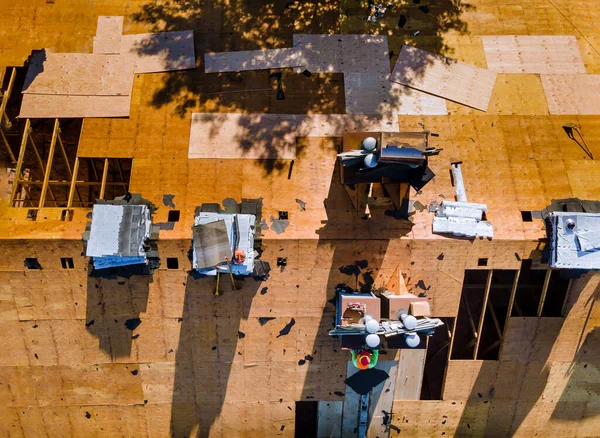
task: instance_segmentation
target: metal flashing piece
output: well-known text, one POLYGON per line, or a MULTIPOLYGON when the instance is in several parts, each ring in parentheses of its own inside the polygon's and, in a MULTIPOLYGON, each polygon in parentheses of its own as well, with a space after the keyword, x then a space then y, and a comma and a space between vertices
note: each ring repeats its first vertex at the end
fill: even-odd
POLYGON ((600 269, 600 213, 554 212, 550 212, 547 217, 548 233, 550 244, 550 266, 554 268, 575 269, 600 269))

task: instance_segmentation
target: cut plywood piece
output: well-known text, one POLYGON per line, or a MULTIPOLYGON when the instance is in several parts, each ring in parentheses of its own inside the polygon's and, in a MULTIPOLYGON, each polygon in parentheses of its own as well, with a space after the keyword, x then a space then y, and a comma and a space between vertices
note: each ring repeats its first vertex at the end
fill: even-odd
POLYGON ((391 76, 391 81, 471 107, 484 111, 488 108, 496 77, 496 73, 491 71, 418 49, 411 46, 404 45, 401 51, 391 76))
POLYGON ((96 34, 93 41, 93 54, 119 54, 121 49, 121 43, 123 28, 123 16, 99 16, 98 18, 96 34))
POLYGON ((131 96, 78 96, 58 95, 24 94, 23 97, 19 117, 22 118, 96 118, 119 117, 128 117, 130 113, 131 96))
POLYGON ((394 393, 394 400, 419 400, 421 391, 426 351, 426 349, 402 349, 400 352, 400 358, 398 362, 398 372, 396 378, 394 393))
POLYGON ((296 143, 297 131, 296 116, 292 115, 253 114, 248 115, 219 113, 209 114, 197 113, 192 115, 189 149, 188 158, 236 158, 259 159, 294 159, 296 155, 296 143))
POLYGON ((553 115, 565 115, 569 114, 588 115, 600 114, 600 95, 598 91, 600 88, 600 75, 574 74, 568 75, 541 75, 542 84, 548 105, 549 112, 553 115))
POLYGON ((341 434, 342 408, 343 406, 343 401, 318 401, 317 437, 339 438, 341 434))
POLYGON ((305 69, 317 73, 379 73, 386 74, 390 72, 388 41, 386 36, 372 35, 310 34, 293 34, 293 46, 301 49, 305 63, 301 68, 295 70, 299 72, 305 69))
POLYGON ((482 38, 488 69, 498 73, 513 73, 550 74, 569 74, 586 73, 586 69, 583 61, 578 42, 576 36, 483 36, 482 38))
POLYGON ((328 73, 343 72, 342 39, 342 35, 325 35, 319 34, 315 35, 303 34, 293 34, 293 46, 301 49, 305 63, 301 68, 295 69, 300 72, 307 68, 310 72, 321 73, 328 73))
POLYGON ((380 76, 372 74, 360 73, 344 73, 344 83, 346 110, 347 114, 384 114, 407 115, 447 115, 446 101, 439 97, 419 91, 397 83, 391 82, 389 74, 380 76))
POLYGON ((398 131, 398 119, 375 116, 319 115, 263 114, 207 113, 193 113, 192 117, 188 158, 236 158, 259 159, 296 159, 296 137, 341 137, 345 131, 398 131))
POLYGON ((285 68, 302 66, 306 63, 302 57, 302 50, 298 47, 291 48, 271 49, 260 50, 208 53, 204 53, 204 67, 206 73, 225 72, 236 72, 243 71, 285 68))
POLYGON ((23 94, 65 95, 74 96, 129 96, 132 90, 135 59, 127 56, 71 53, 53 53, 46 50, 41 50, 32 55, 23 88, 23 94))
POLYGON ((149 73, 182 70, 195 68, 195 59, 194 36, 193 31, 190 30, 186 31, 138 34, 128 35, 123 35, 121 41, 121 55, 132 55, 135 59, 135 73, 149 73))
POLYGON ((369 406, 369 422, 366 436, 370 436, 383 438, 389 435, 389 427, 385 423, 386 417, 391 418, 391 414, 395 390, 395 387, 398 364, 396 361, 379 361, 375 367, 386 372, 390 377, 373 389, 370 395, 369 406))

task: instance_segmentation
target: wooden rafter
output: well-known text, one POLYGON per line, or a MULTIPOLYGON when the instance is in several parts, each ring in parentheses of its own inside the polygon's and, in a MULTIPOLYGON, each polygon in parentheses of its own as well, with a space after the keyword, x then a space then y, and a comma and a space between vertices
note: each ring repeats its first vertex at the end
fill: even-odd
POLYGON ((49 188, 48 184, 49 184, 51 170, 56 146, 59 129, 59 120, 55 119, 52 137, 45 171, 44 174, 44 179, 42 187, 41 192, 39 203, 39 208, 42 208, 44 205, 47 192, 49 188))
POLYGON ((15 178, 13 185, 10 202, 10 205, 13 206, 21 177, 23 162, 28 139, 31 129, 30 120, 27 118, 19 152, 19 156, 17 162, 15 178))
POLYGON ((68 200, 67 203, 67 209, 71 208, 71 207, 73 203, 74 194, 76 189, 76 178, 79 171, 79 157, 76 157, 74 165, 74 167, 72 175, 72 179, 70 183, 68 200))
POLYGON ((16 68, 12 68, 11 76, 9 80, 9 85, 8 83, 7 89, 2 96, 2 101, 0 105, 0 113, 2 128, 10 128, 11 124, 6 113, 6 108, 11 95, 15 80, 16 76, 16 68))
POLYGON ((481 315, 478 326, 478 331, 477 329, 478 336, 476 340, 474 352, 474 359, 477 359, 477 354, 479 349, 481 338, 481 334, 485 317, 486 312, 490 293, 492 276, 493 270, 489 270, 487 279, 486 284, 484 298, 482 308, 481 315))
POLYGON ((549 284, 551 278, 552 270, 549 266, 546 271, 546 275, 544 281, 542 290, 540 300, 537 311, 537 316, 540 317, 542 316, 543 307, 545 302, 546 297, 549 284))
POLYGON ((105 191, 107 182, 108 172, 109 162, 108 158, 105 158, 103 170, 102 181, 100 191, 99 199, 104 199, 105 191))

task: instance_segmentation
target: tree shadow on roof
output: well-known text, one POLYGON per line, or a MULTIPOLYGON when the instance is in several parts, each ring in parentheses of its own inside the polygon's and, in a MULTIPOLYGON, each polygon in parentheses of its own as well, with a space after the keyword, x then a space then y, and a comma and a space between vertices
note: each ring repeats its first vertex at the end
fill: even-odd
MULTIPOLYGON (((151 105, 157 108, 172 106, 175 113, 182 118, 190 112, 210 112, 259 114, 344 114, 348 105, 344 97, 344 79, 341 73, 312 73, 309 78, 284 68, 282 77, 286 100, 277 100, 277 84, 270 76, 273 70, 215 73, 204 73, 204 53, 291 47, 294 34, 370 34, 387 36, 389 49, 386 64, 394 62, 403 44, 413 45, 444 55, 452 56, 452 51, 442 38, 446 32, 466 33, 467 26, 460 16, 474 7, 459 0, 443 0, 430 5, 425 2, 396 5, 388 9, 384 17, 375 23, 365 21, 370 11, 366 8, 349 8, 342 2, 263 2, 239 1, 226 5, 217 2, 195 1, 156 0, 145 5, 130 17, 134 22, 144 24, 156 32, 194 30, 196 54, 196 69, 164 74, 152 94, 151 105)), ((349 111, 365 114, 378 113, 393 119, 398 114, 395 110, 403 99, 414 99, 415 92, 403 86, 395 86, 382 93, 381 103, 349 111)), ((269 130, 259 126, 246 139, 238 146, 245 151, 254 147, 255 141, 271 147, 277 141, 269 130)), ((268 146, 260 158, 274 161, 266 166, 266 173, 282 168, 288 163, 278 158, 269 157, 268 146)), ((372 92, 381 92, 380 85, 390 86, 386 77, 391 71, 391 65, 387 65, 372 92)), ((411 75, 420 75, 432 63, 433 59, 423 59, 418 70, 411 75)), ((138 46, 139 54, 153 54, 152 43, 138 46)), ((338 130, 354 129, 337 120, 331 124, 342 123, 338 130)), ((332 65, 322 71, 337 71, 332 65)))

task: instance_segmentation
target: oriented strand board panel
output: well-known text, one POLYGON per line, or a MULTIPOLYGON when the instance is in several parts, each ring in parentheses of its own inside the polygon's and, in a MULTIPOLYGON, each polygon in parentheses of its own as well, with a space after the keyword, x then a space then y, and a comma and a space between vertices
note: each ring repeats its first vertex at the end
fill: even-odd
MULTIPOLYGON (((358 424, 360 397, 353 389, 346 385, 345 388, 345 395, 343 404, 342 419, 342 431, 341 436, 345 438, 348 437, 356 437, 356 431, 358 424)), ((359 371, 352 363, 352 361, 348 361, 347 366, 347 373, 346 378, 349 378, 359 371)))
POLYGON ((261 114, 204 113, 192 113, 188 158, 235 158, 258 159, 296 159, 296 137, 341 137, 345 131, 398 131, 398 118, 388 118, 375 116, 319 115, 261 114))
POLYGON ((182 70, 195 68, 195 58, 194 35, 192 30, 185 31, 123 35, 121 41, 121 55, 132 55, 135 59, 135 73, 149 73, 182 70))
POLYGON ((482 38, 488 69, 498 73, 564 74, 586 73, 586 69, 583 61, 578 42, 576 36, 483 36, 482 38))
POLYGON ((496 73, 491 71, 418 49, 411 46, 403 45, 391 77, 392 81, 471 107, 484 111, 488 108, 496 77, 496 73))
POLYGON ((247 51, 242 51, 211 53, 204 53, 204 64, 206 73, 223 72, 235 72, 251 70, 259 70, 285 68, 302 66, 306 63, 302 57, 302 51, 298 46, 293 48, 271 49, 247 51))
POLYGON ((394 391, 394 400, 419 400, 420 396, 423 377, 426 349, 401 349, 394 391))
POLYGON ((93 41, 93 54, 119 54, 121 49, 121 41, 123 29, 123 16, 99 16, 98 19, 96 34, 93 41))
POLYGON ((20 118, 90 118, 99 117, 103 118, 112 117, 128 117, 130 113, 131 96, 76 96, 58 95, 24 94, 19 115, 20 118))
POLYGON ((447 115, 447 109, 445 99, 413 89, 397 83, 391 82, 389 74, 380 76, 363 73, 344 73, 344 81, 346 112, 350 114, 386 114, 409 115, 447 115))
POLYGON ((394 396, 394 389, 396 380, 398 363, 395 361, 379 361, 375 367, 388 373, 389 377, 383 382, 373 388, 370 394, 367 436, 382 437, 389 436, 389 426, 385 424, 387 415, 391 415, 394 396))
POLYGON ((194 113, 192 117, 188 158, 237 158, 260 159, 294 159, 296 155, 296 141, 297 133, 296 116, 292 115, 255 114, 248 115, 219 113, 210 114, 194 113))
POLYGON ((134 66, 135 60, 127 56, 123 56, 71 53, 52 53, 45 49, 32 55, 32 59, 28 70, 23 88, 23 94, 36 94, 82 96, 129 96, 132 90, 134 66))
POLYGON ((339 438, 341 435, 341 425, 343 401, 318 401, 318 415, 317 428, 318 426, 317 436, 322 437, 339 438))
POLYGON ((598 91, 600 88, 600 75, 574 74, 570 75, 541 75, 542 84, 548 105, 549 112, 553 115, 565 115, 569 114, 590 115, 600 114, 600 95, 598 91))
POLYGON ((372 35, 306 34, 293 34, 293 46, 302 49, 306 65, 296 71, 307 69, 312 72, 331 73, 337 72, 346 73, 372 73, 377 72, 384 73, 390 73, 390 66, 388 50, 388 41, 386 36, 372 35))

